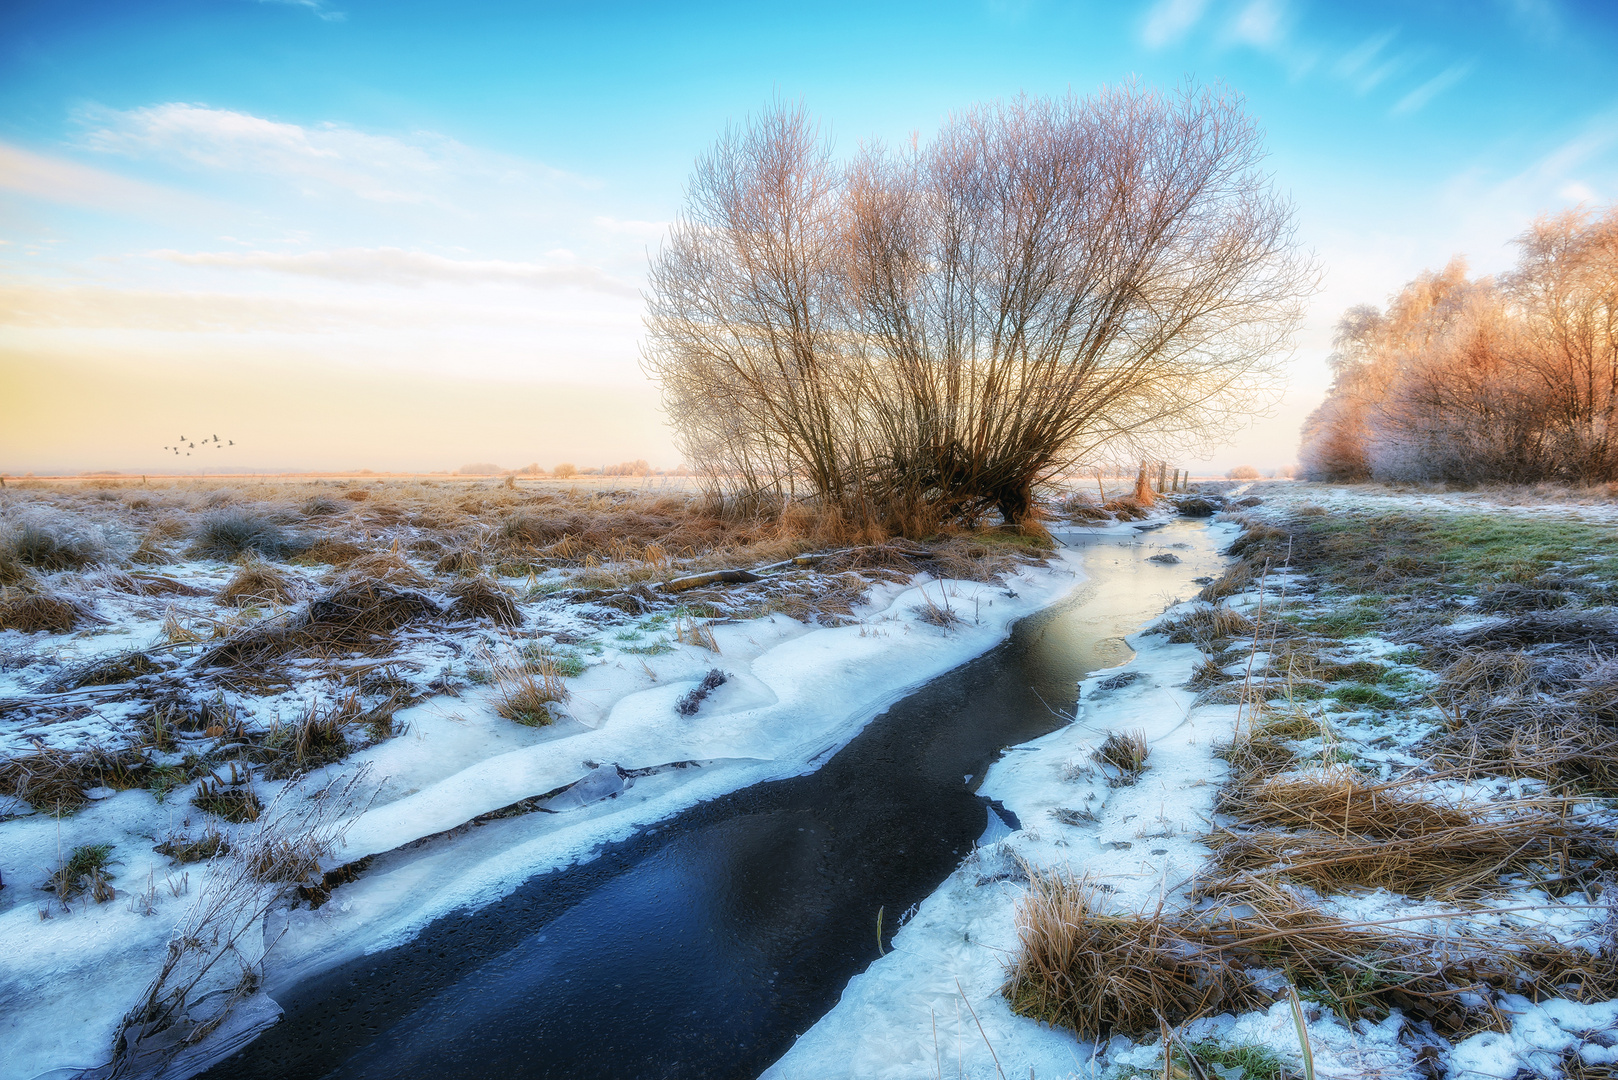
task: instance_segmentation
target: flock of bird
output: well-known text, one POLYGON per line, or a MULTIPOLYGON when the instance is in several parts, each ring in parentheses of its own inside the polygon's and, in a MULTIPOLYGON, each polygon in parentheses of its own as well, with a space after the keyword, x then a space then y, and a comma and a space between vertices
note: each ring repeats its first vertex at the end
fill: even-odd
MULTIPOLYGON (((191 451, 197 448, 197 444, 193 442, 188 442, 185 436, 181 435, 174 446, 163 446, 164 451, 172 451, 176 456, 180 456, 183 452, 185 456, 191 456, 191 451)), ((222 440, 216 433, 211 439, 205 438, 201 442, 204 448, 211 443, 216 450, 226 446, 234 446, 233 440, 222 440)))

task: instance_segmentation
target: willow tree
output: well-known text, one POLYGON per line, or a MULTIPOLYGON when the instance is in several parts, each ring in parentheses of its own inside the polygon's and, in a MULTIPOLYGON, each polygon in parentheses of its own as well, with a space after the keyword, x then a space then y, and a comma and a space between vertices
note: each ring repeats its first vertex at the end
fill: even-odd
POLYGON ((1293 211, 1262 171, 1262 137, 1233 95, 1191 88, 1168 96, 1130 86, 1086 98, 1017 99, 952 116, 931 143, 895 151, 869 145, 841 165, 802 107, 780 106, 725 136, 697 165, 683 212, 652 264, 645 365, 658 380, 684 449, 704 471, 754 494, 804 486, 829 503, 880 515, 908 507, 945 515, 997 508, 1009 522, 1029 513, 1033 485, 1079 460, 1211 438, 1245 417, 1275 386, 1276 370, 1315 274, 1293 243, 1293 211))

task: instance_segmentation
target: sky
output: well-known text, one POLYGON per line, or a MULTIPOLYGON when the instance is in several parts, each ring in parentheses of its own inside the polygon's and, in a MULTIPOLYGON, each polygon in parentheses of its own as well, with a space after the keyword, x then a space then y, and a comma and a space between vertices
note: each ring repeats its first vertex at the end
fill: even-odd
POLYGON ((693 162, 725 128, 778 98, 804 101, 847 152, 864 140, 926 139, 953 110, 1016 94, 1085 94, 1129 79, 1166 89, 1191 80, 1237 91, 1266 132, 1272 181, 1295 202, 1299 237, 1324 272, 1288 366, 1290 388, 1278 408, 1187 467, 1282 466, 1295 461, 1298 425, 1326 391, 1332 325, 1349 305, 1384 301, 1418 272, 1464 254, 1477 274, 1506 269, 1513 239, 1539 213, 1618 199, 1618 2, 1523 0, 1330 4, 1305 0, 1168 0, 1084 3, 1025 0, 702 5, 385 0, 9 0, 0 10, 0 472, 225 468, 443 470, 474 462, 600 465, 639 458, 670 468, 681 460, 639 360, 646 261, 679 208, 693 162), (176 455, 168 447, 217 435, 234 444, 176 455))

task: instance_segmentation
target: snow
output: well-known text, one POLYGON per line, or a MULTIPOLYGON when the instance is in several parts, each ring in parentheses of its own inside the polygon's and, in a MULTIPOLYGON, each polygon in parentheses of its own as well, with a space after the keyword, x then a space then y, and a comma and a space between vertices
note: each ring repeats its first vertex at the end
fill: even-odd
POLYGON ((1512 1019, 1510 1032, 1481 1031, 1456 1045, 1449 1055, 1449 1080, 1479 1080, 1518 1076, 1520 1070, 1544 1078, 1560 1076, 1559 1062, 1565 1052, 1574 1049, 1590 1065, 1618 1063, 1618 1050, 1611 1045, 1614 1029, 1618 1027, 1618 1001, 1582 1004, 1561 999, 1548 999, 1536 1004, 1519 995, 1503 994, 1497 1003, 1502 1013, 1512 1019), (1605 1047, 1590 1036, 1603 1033, 1607 1036, 1605 1047))
MULTIPOLYGON (((575 680, 566 716, 548 728, 523 728, 495 715, 492 688, 425 702, 395 715, 407 732, 349 757, 334 770, 370 767, 375 792, 327 866, 377 855, 371 867, 321 908, 271 912, 265 934, 277 942, 265 969, 268 992, 358 955, 404 940, 440 914, 499 898, 535 874, 588 858, 593 851, 696 803, 760 781, 800 774, 832 754, 893 700, 1003 640, 1014 621, 1058 599, 1082 580, 1079 557, 1068 551, 1007 581, 1009 587, 927 578, 875 587, 853 626, 806 625, 781 615, 711 627, 719 653, 687 644, 661 655, 636 655, 603 638, 597 659, 575 680), (673 703, 715 666, 732 675, 692 717, 679 717, 673 703), (562 788, 541 811, 469 826, 473 818, 562 788), (924 587, 933 604, 947 602, 965 621, 945 629, 919 619, 924 587)), ((0 1078, 24 1078, 105 1061, 119 1020, 143 989, 199 888, 151 848, 174 830, 201 827, 180 791, 162 805, 146 790, 114 793, 63 819, 35 813, 0 822, 8 889, 0 891, 0 1078), (44 919, 29 890, 76 844, 113 843, 119 900, 102 906, 79 900, 44 919), (152 886, 151 914, 140 914, 132 895, 152 886)), ((38 681, 39 668, 147 644, 155 637, 162 608, 130 606, 117 633, 73 637, 58 656, 0 674, 0 695, 38 681)), ((51 745, 80 745, 111 734, 104 717, 80 731, 45 730, 51 745)), ((444 659, 426 644, 401 660, 429 670, 444 659)), ((308 703, 292 693, 263 707, 295 711, 308 703)), ((281 783, 257 781, 254 787, 268 803, 281 783)), ((491 651, 503 643, 483 634, 491 651)))
MULTIPOLYGON (((999 800, 1024 823, 1018 832, 990 827, 978 849, 927 899, 893 939, 892 951, 851 980, 837 1005, 764 1074, 765 1079, 968 1077, 1155 1077, 1163 1074, 1163 1047, 1119 1037, 1099 1046, 1012 1013, 1000 991, 1018 948, 1015 907, 1026 892, 1024 867, 1085 877, 1121 912, 1183 905, 1188 881, 1209 854, 1195 839, 1211 823, 1213 798, 1226 770, 1211 750, 1233 734, 1234 706, 1191 706, 1195 695, 1182 687, 1200 657, 1195 648, 1144 632, 1127 639, 1137 653, 1132 662, 1085 679, 1075 723, 1010 751, 989 771, 980 793, 999 800), (1144 731, 1152 748, 1146 773, 1135 786, 1110 789, 1089 754, 1109 731, 1144 731), (1139 679, 1099 693, 1099 683, 1128 672, 1139 679)), ((1618 1061, 1618 1003, 1531 1002, 1508 994, 1499 1000, 1511 1031, 1480 1033, 1453 1047, 1445 1063, 1450 1080, 1560 1075, 1561 1055, 1574 1051, 1590 1064, 1618 1061)), ((1426 1074, 1400 1036, 1406 1020, 1396 1010, 1381 1024, 1345 1021, 1311 1001, 1303 1003, 1315 1076, 1340 1080, 1367 1077, 1412 1080, 1426 1074)), ((1468 493, 1393 494, 1377 489, 1325 489, 1312 485, 1268 485, 1263 495, 1291 505, 1312 503, 1334 509, 1493 511, 1609 522, 1618 519, 1611 505, 1519 506, 1468 493)), ((1594 948, 1607 931, 1604 908, 1523 888, 1467 914, 1467 930, 1531 927, 1564 943, 1594 948)), ((1390 717, 1341 713, 1332 719, 1336 738, 1352 740, 1363 763, 1389 770, 1417 762, 1405 752, 1438 724, 1437 711, 1412 707, 1390 717)), ((1261 1046, 1301 1069, 1298 1033, 1289 1001, 1254 1013, 1204 1018, 1185 1025, 1184 1038, 1261 1046)), ((1376 890, 1326 897, 1321 907, 1349 921, 1432 915, 1409 923, 1411 932, 1445 934, 1456 926, 1455 907, 1376 890)), ((1466 806, 1531 797, 1541 789, 1531 781, 1437 781, 1411 793, 1466 806)), ((1343 643, 1344 658, 1379 658, 1398 651, 1397 644, 1369 637, 1343 643)), ((1274 574, 1268 592, 1299 594, 1290 574, 1274 574)), ((1229 601, 1238 610, 1256 606, 1260 597, 1252 591, 1229 601)), ((1231 537, 1215 522, 1208 541, 1231 537)))
MULTIPOLYGON (((1097 1049, 1068 1033, 1015 1016, 999 992, 1018 942, 1013 907, 1022 894, 1020 864, 1086 874, 1121 910, 1182 902, 1187 879, 1207 854, 1196 838, 1204 832, 1225 767, 1210 751, 1234 726, 1233 705, 1190 710, 1196 694, 1182 687, 1201 657, 1193 645, 1171 645, 1160 635, 1138 632, 1127 639, 1137 656, 1127 665, 1095 672, 1082 683, 1076 722, 1013 750, 990 768, 978 793, 1001 802, 1024 827, 979 848, 926 900, 893 939, 891 951, 850 982, 838 1004, 763 1075, 769 1080, 845 1077, 919 1077, 957 1073, 969 1077, 1090 1075, 1097 1049), (1111 730, 1144 732, 1151 747, 1147 770, 1133 786, 1112 787, 1089 756, 1111 730), (1101 682, 1127 671, 1140 676, 1126 685, 1100 692, 1101 682), (1091 810, 1097 821, 1057 817, 1059 810, 1091 810)), ((1200 534, 1199 545, 1216 546, 1231 538, 1227 526, 1215 526, 1200 534)))

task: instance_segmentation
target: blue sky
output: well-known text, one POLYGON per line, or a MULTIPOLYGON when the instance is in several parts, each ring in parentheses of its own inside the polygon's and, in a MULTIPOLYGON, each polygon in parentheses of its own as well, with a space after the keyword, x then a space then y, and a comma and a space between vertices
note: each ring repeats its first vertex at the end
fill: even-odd
POLYGON ((445 468, 469 461, 677 459, 636 361, 646 251, 676 211, 691 163, 724 126, 777 95, 804 99, 844 146, 928 134, 951 109, 1016 93, 1084 93, 1109 82, 1222 82, 1243 95, 1267 132, 1276 183, 1297 201, 1301 240, 1318 253, 1326 279, 1299 339, 1288 400, 1207 463, 1279 465, 1292 460, 1297 424, 1323 391, 1331 323, 1347 304, 1381 300, 1419 270, 1465 253, 1479 273, 1506 267, 1510 241, 1536 213, 1582 202, 1608 204, 1618 191, 1618 5, 1543 1, 1335 5, 1301 0, 1195 0, 1094 4, 1006 0, 972 4, 642 5, 219 0, 164 3, 11 2, 0 15, 0 470, 148 467, 169 426, 229 422, 245 435, 238 465, 445 468), (377 383, 388 384, 387 416, 373 406, 377 383), (76 436, 61 434, 71 416, 88 418, 76 436))

